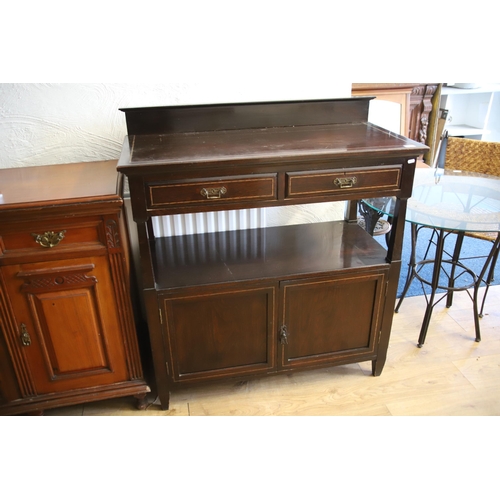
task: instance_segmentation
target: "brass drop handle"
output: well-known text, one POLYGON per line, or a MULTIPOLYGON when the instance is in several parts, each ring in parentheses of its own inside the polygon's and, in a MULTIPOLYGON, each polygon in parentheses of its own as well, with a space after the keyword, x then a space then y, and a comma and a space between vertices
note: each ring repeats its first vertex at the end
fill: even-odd
POLYGON ((27 328, 25 324, 21 324, 20 329, 20 334, 21 342, 23 346, 30 346, 31 344, 31 338, 27 330, 27 328))
POLYGON ((36 243, 45 248, 51 248, 57 246, 64 238, 66 230, 58 232, 49 231, 42 234, 38 234, 34 233, 30 234, 34 237, 36 243))
POLYGON ((202 196, 206 197, 208 199, 219 199, 224 195, 227 193, 227 188, 223 186, 224 187, 207 188, 203 188, 200 192, 202 196))
POLYGON ((355 177, 346 177, 342 178, 337 178, 334 180, 334 184, 341 189, 350 188, 354 186, 357 182, 357 178, 355 177))
POLYGON ((283 325, 280 330, 280 341, 282 345, 288 345, 288 334, 286 325, 283 325))

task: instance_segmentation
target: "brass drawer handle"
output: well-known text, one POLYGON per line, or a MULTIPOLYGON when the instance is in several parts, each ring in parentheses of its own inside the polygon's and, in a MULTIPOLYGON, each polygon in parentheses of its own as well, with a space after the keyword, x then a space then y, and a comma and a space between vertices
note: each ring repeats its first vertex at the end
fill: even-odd
POLYGON ((226 187, 221 187, 219 188, 203 188, 200 192, 202 196, 206 197, 208 199, 219 199, 224 195, 228 192, 227 191, 226 187))
POLYGON ((334 180, 334 184, 342 189, 349 188, 353 187, 357 182, 357 178, 355 177, 347 177, 343 178, 337 178, 334 180))
POLYGON ((38 234, 34 233, 30 234, 34 237, 36 243, 45 248, 51 248, 57 246, 64 238, 66 230, 58 232, 49 231, 42 234, 38 234))

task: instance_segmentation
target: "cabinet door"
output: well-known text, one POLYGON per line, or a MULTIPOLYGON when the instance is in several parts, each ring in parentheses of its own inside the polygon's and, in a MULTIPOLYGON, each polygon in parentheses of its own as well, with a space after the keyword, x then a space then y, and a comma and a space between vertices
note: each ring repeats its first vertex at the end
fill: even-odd
POLYGON ((11 305, 16 331, 11 332, 12 337, 17 336, 11 344, 17 346, 19 355, 25 362, 29 372, 29 383, 35 395, 90 387, 127 380, 127 368, 115 297, 107 257, 97 257, 31 264, 5 266, 1 270, 11 305))
POLYGON ((380 329, 383 289, 385 274, 381 272, 372 274, 348 275, 331 279, 281 282, 283 305, 281 316, 280 333, 281 356, 280 364, 283 369, 338 361, 344 363, 355 362, 357 355, 365 357, 376 350, 376 339, 380 329))
POLYGON ((275 287, 253 287, 249 286, 242 289, 214 289, 163 298, 170 363, 172 370, 171 376, 175 382, 186 380, 198 380, 257 373, 265 373, 271 371, 275 364, 275 342, 273 342, 275 327, 275 287))

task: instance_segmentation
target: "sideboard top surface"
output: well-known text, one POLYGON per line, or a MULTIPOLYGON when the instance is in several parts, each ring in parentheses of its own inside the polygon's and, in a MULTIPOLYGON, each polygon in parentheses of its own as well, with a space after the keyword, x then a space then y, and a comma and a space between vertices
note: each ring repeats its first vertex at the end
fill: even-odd
POLYGON ((358 156, 415 157, 426 151, 426 146, 368 123, 367 119, 369 98, 353 98, 340 100, 259 104, 243 106, 235 105, 181 107, 147 108, 126 110, 128 130, 117 169, 131 175, 155 171, 155 167, 162 170, 166 165, 179 166, 184 165, 188 166, 218 163, 273 163, 304 159, 339 159, 358 156))
POLYGON ((63 206, 70 204, 101 203, 106 200, 114 203, 121 202, 118 192, 118 185, 119 175, 116 170, 117 159, 108 161, 86 162, 66 164, 0 169, 0 212, 4 218, 8 212, 16 212, 20 210, 38 210, 61 206, 60 210, 64 210, 63 206))
POLYGON ((118 167, 119 170, 126 172, 140 165, 168 164, 173 165, 225 162, 262 161, 273 162, 296 159, 303 157, 320 159, 337 158, 363 154, 417 156, 427 149, 421 145, 410 140, 387 132, 370 124, 350 124, 348 125, 334 125, 287 127, 268 129, 235 130, 173 134, 128 136, 118 167))

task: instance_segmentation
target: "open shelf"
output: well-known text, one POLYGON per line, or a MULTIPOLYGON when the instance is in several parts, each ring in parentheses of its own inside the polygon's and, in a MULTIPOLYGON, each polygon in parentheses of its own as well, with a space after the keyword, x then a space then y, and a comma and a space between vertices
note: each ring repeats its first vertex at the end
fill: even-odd
POLYGON ((445 126, 448 131, 450 136, 472 138, 482 140, 498 140, 499 135, 497 114, 498 115, 500 84, 479 84, 480 86, 476 88, 456 88, 443 86, 441 99, 440 108, 448 110, 447 119, 445 126))
POLYGON ((457 137, 462 136, 466 137, 471 136, 477 136, 485 134, 485 129, 471 126, 464 124, 459 125, 449 125, 447 128, 450 136, 457 137))
POLYGON ((500 84, 493 84, 478 84, 479 86, 475 88, 466 88, 450 87, 443 85, 441 93, 443 95, 457 95, 472 94, 485 93, 500 92, 500 84))
POLYGON ((275 280, 296 278, 304 274, 317 273, 327 273, 347 269, 377 266, 389 267, 386 263, 387 250, 355 223, 347 223, 343 221, 328 222, 190 235, 156 238, 153 247, 153 264, 155 271, 157 290, 206 284, 215 284, 238 281, 269 279, 275 280))

